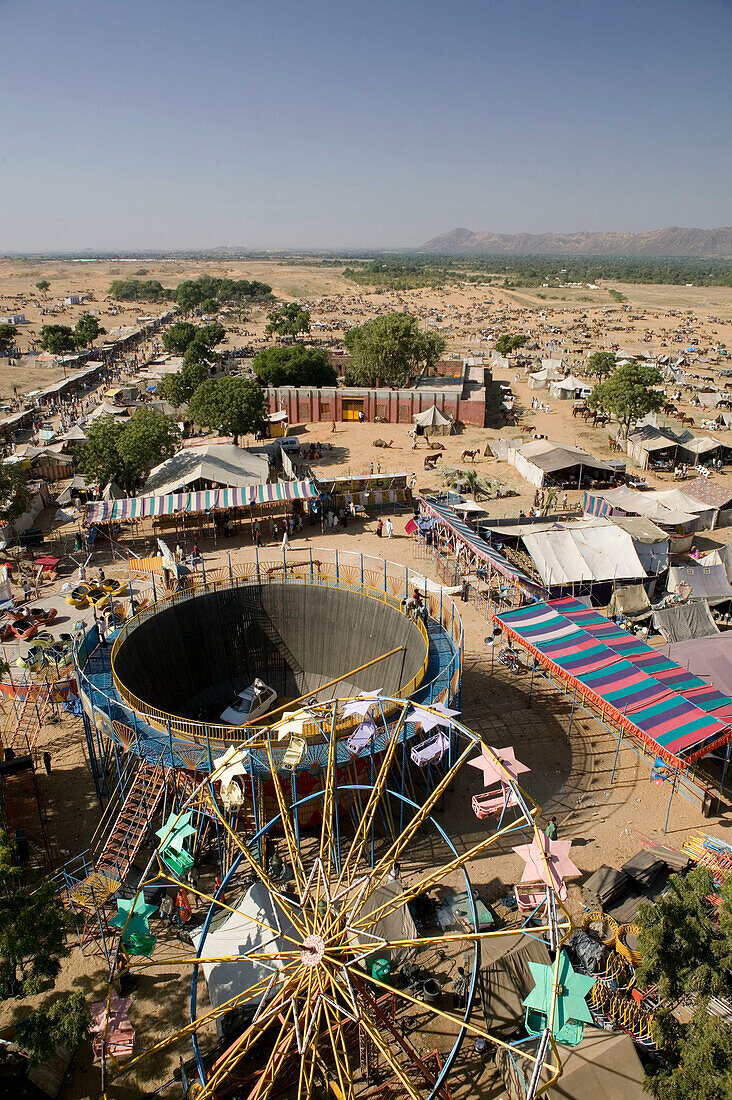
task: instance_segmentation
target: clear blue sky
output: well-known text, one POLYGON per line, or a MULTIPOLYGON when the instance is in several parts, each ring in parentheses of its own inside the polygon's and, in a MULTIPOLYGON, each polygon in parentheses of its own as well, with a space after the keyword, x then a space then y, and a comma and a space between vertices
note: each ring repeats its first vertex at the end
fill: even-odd
POLYGON ((2 43, 0 99, 4 136, 0 153, 0 250, 193 248, 226 245, 257 248, 411 246, 459 225, 496 232, 598 230, 638 231, 670 225, 710 227, 732 224, 731 85, 732 4, 727 0, 336 0, 0 0, 2 43))

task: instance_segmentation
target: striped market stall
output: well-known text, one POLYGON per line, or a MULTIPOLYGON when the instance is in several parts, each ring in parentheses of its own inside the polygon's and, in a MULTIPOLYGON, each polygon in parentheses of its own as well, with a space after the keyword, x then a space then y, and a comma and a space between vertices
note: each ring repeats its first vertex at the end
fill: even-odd
POLYGON ((732 733, 732 699, 572 597, 550 602, 539 602, 494 616, 501 629, 534 657, 536 665, 542 668, 583 706, 587 706, 660 763, 695 785, 701 782, 693 774, 692 764, 726 745, 728 758, 732 733))

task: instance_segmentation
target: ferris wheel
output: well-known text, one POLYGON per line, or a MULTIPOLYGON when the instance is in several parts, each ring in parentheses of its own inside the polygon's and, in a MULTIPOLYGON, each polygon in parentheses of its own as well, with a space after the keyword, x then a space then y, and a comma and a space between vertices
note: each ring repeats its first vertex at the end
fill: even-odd
POLYGON ((105 1096, 134 1079, 147 1060, 174 1048, 190 1058, 190 1096, 265 1098, 283 1093, 298 1099, 407 1096, 414 1100, 450 1095, 450 1077, 464 1039, 478 1051, 501 1047, 522 1064, 526 1096, 541 1096, 562 1071, 556 1042, 561 946, 571 929, 563 877, 567 870, 537 827, 538 809, 516 778, 524 769, 509 749, 491 748, 441 703, 428 707, 370 692, 356 698, 311 706, 306 717, 319 731, 320 766, 302 773, 292 764, 293 718, 232 745, 179 803, 157 834, 158 843, 134 896, 120 908, 118 952, 112 966, 100 1047, 105 1096), (537 1027, 515 1040, 493 1032, 488 1004, 477 1005, 483 949, 504 937, 541 940, 553 960, 537 1027), (113 1036, 121 1001, 116 992, 120 971, 144 980, 160 966, 190 971, 190 1018, 161 1037, 159 1019, 149 1039, 138 1028, 133 1047, 114 1047, 113 1036), (513 848, 527 863, 515 917, 499 928, 471 884, 470 866, 487 869, 493 856, 510 854, 513 848), (191 934, 192 949, 177 941, 175 952, 155 934, 153 892, 161 887, 178 887, 205 906, 205 917, 191 934), (221 867, 213 887, 193 886, 184 878, 206 836, 221 867), (356 715, 362 720, 347 741, 338 735, 339 720, 356 715), (466 806, 471 828, 450 826, 465 818, 466 806))

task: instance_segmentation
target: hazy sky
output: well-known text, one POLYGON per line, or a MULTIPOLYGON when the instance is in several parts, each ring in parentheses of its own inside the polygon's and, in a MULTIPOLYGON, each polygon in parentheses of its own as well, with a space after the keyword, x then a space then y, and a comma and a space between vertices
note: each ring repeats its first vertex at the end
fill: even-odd
POLYGON ((0 100, 4 134, 0 151, 0 250, 192 248, 227 245, 257 248, 411 246, 459 225, 496 232, 598 230, 638 231, 670 225, 712 227, 732 224, 731 78, 732 2, 726 0, 298 0, 0 0, 0 100))

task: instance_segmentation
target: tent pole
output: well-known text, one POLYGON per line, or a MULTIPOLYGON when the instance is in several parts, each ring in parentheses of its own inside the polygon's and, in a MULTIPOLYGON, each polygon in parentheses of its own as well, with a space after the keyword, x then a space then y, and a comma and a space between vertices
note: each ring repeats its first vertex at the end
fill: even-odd
POLYGON ((611 784, 615 783, 614 782, 614 777, 618 760, 619 753, 621 744, 621 738, 618 732, 618 742, 616 750, 615 758, 611 776, 611 784))
POLYGON ((726 754, 720 786, 720 799, 723 794, 725 780, 730 758, 730 753, 732 749, 732 741, 728 741, 726 754))
POLYGON ((672 785, 671 794, 669 800, 665 822, 663 831, 665 836, 667 832, 672 801, 676 786, 678 774, 678 769, 674 773, 674 777, 672 785))

